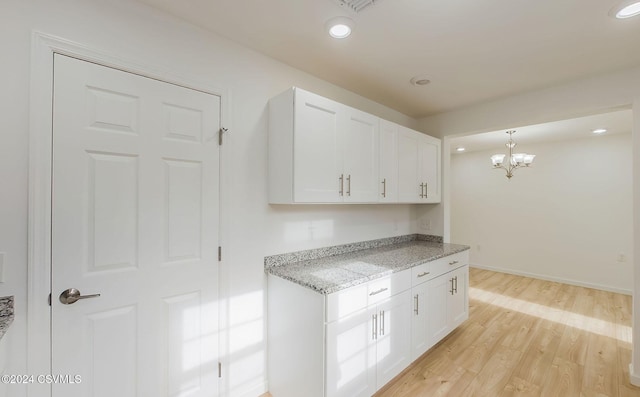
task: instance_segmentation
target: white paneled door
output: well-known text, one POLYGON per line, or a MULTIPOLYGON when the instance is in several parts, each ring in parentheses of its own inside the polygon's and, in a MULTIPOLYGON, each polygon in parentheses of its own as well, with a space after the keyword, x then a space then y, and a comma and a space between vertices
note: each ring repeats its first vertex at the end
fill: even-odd
POLYGON ((216 396, 218 392, 218 301, 219 150, 217 136, 220 126, 220 97, 60 55, 54 55, 52 235, 52 373, 80 377, 81 382, 52 385, 54 397, 109 397, 216 396), (79 290, 84 299, 75 301, 73 288, 79 290))

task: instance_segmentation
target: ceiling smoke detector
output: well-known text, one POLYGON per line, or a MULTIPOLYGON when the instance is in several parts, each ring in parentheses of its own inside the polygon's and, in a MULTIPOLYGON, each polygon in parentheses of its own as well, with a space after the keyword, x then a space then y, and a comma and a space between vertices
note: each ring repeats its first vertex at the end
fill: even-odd
POLYGON ((410 83, 415 86, 423 86, 429 84, 431 81, 425 76, 416 76, 410 79, 410 83))
POLYGON ((341 6, 347 8, 351 11, 356 13, 360 12, 366 8, 375 4, 378 0, 334 0, 341 6))

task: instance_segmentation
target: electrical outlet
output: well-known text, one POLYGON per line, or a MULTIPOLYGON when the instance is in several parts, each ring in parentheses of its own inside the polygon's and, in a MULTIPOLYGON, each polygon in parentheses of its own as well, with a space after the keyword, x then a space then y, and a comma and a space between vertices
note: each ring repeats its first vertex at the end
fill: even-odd
POLYGON ((421 230, 426 231, 430 231, 431 229, 431 221, 428 219, 421 219, 419 222, 419 226, 421 230))
POLYGON ((617 261, 620 262, 626 262, 626 255, 624 253, 620 253, 618 256, 617 261))

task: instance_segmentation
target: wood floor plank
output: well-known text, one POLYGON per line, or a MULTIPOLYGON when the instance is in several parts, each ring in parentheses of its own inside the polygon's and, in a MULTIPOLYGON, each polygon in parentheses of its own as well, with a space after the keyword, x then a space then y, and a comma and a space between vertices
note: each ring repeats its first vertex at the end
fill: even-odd
POLYGON ((484 270, 470 268, 470 316, 467 321, 419 359, 406 371, 377 393, 375 397, 468 396, 492 397, 497 396, 558 396, 613 397, 640 396, 640 388, 630 385, 628 366, 631 359, 631 330, 632 302, 630 296, 484 270))
POLYGON ((522 397, 537 397, 541 395, 541 391, 539 386, 531 383, 523 379, 516 376, 512 376, 508 383, 498 397, 511 397, 515 396, 522 397))
POLYGON ((549 369, 549 373, 541 394, 543 396, 549 396, 553 395, 562 396, 579 396, 582 388, 582 379, 584 371, 583 367, 573 362, 556 357, 549 369))
POLYGON ((619 368, 617 354, 617 344, 610 338, 592 333, 589 336, 589 340, 586 359, 584 368, 583 387, 585 389, 594 391, 609 396, 617 396, 619 388, 618 380, 615 370, 619 368))
MULTIPOLYGON (((520 351, 506 348, 502 346, 498 345, 493 351, 489 359, 478 374, 471 382, 467 388, 472 392, 470 395, 486 396, 496 396, 500 394, 509 380, 516 364, 517 364, 523 354, 520 351)), ((469 394, 465 390, 464 395, 469 394)))
POLYGON ((529 384, 537 386, 538 391, 546 384, 547 377, 560 342, 560 337, 550 330, 540 330, 536 335, 526 350, 514 371, 514 376, 525 381, 529 384))

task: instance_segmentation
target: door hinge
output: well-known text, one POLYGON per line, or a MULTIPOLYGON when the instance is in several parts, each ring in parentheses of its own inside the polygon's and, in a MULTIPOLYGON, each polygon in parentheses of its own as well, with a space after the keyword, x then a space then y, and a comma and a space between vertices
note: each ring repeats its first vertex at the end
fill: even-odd
POLYGON ((222 376, 222 363, 220 362, 218 362, 218 377, 221 378, 222 376))
POLYGON ((220 147, 223 143, 223 134, 226 132, 228 132, 228 129, 223 127, 221 127, 219 131, 219 145, 220 147))
POLYGON ((222 248, 220 245, 218 248, 218 261, 220 262, 222 259, 222 248))

